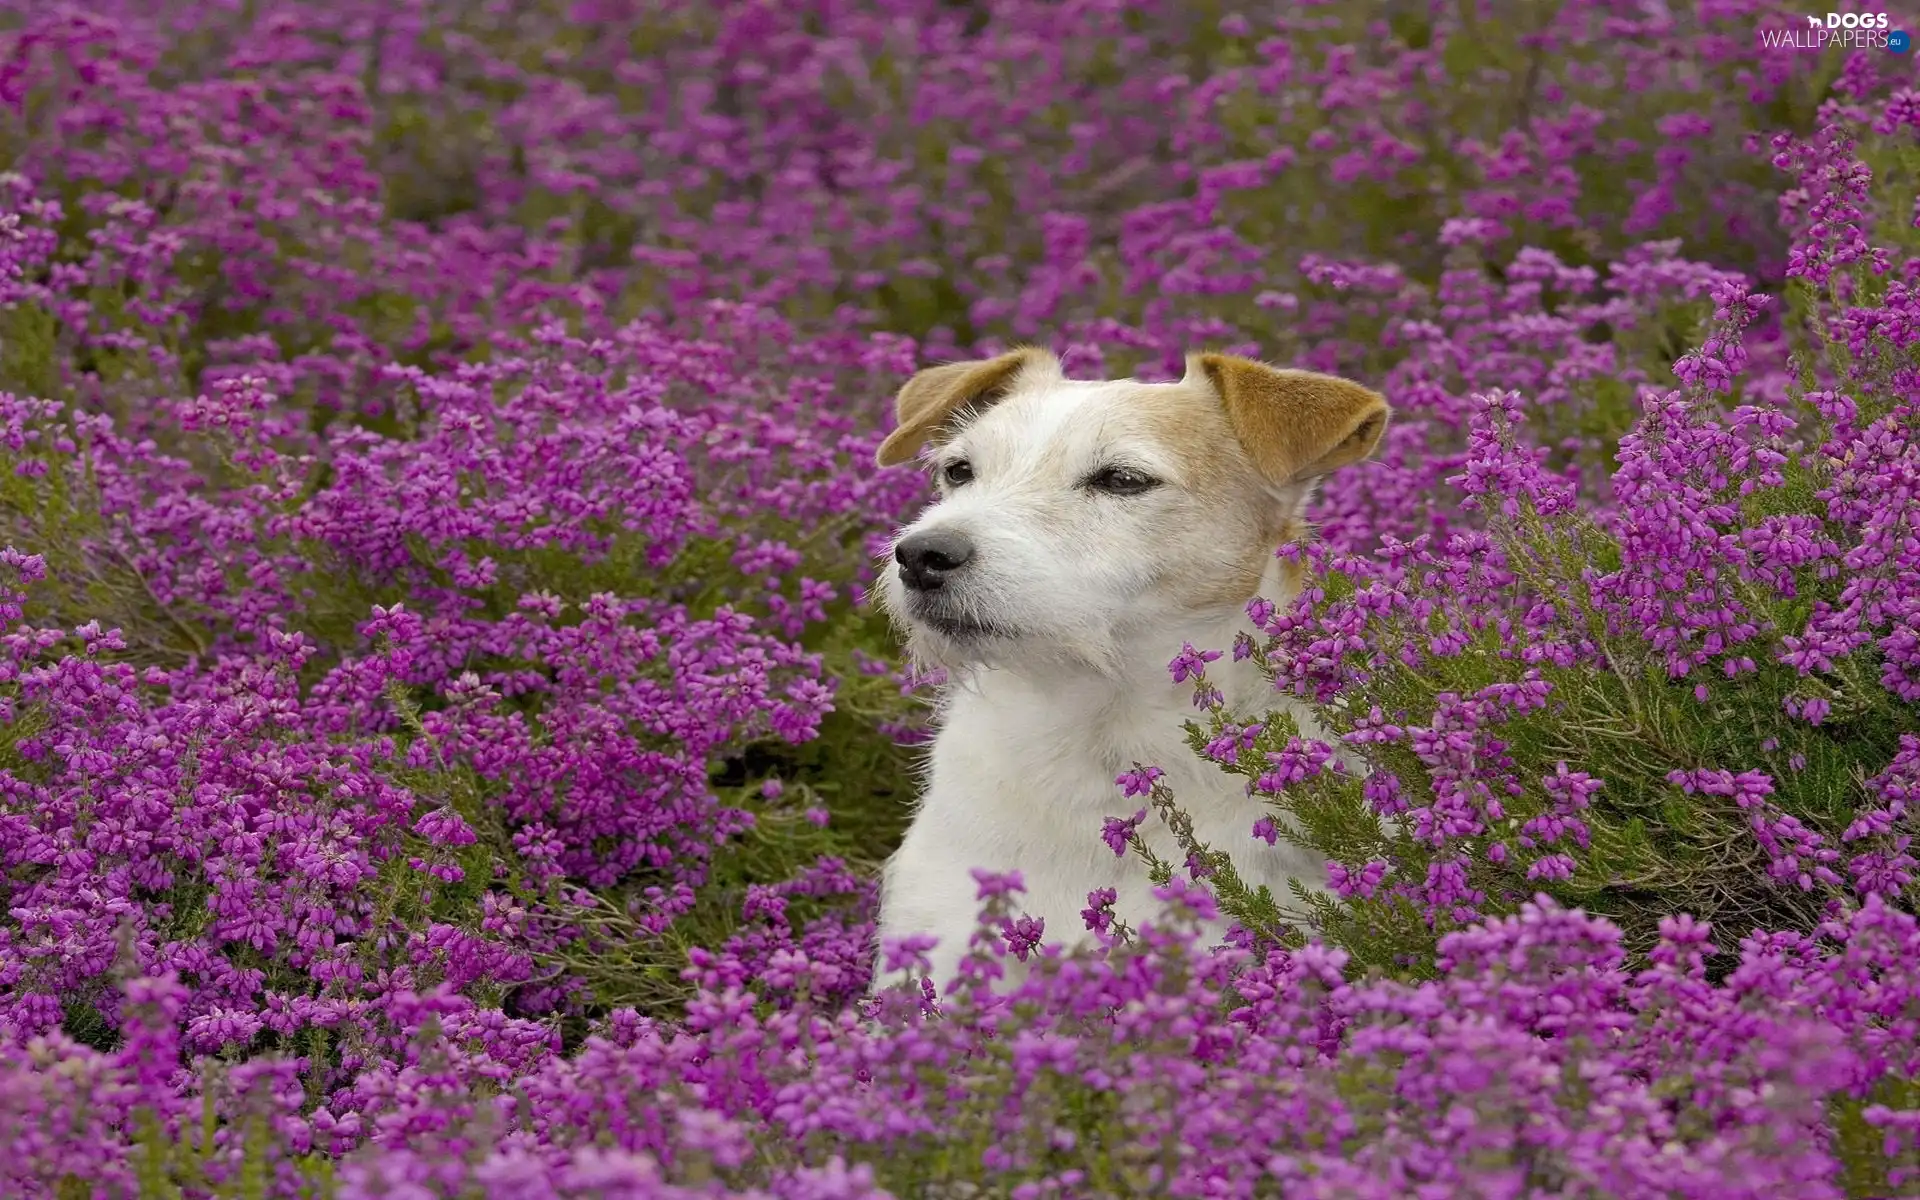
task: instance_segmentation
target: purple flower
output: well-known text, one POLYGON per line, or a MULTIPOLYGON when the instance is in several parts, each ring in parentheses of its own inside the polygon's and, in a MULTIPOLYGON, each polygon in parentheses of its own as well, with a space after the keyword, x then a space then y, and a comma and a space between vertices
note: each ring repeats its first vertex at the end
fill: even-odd
POLYGON ((1029 916, 1022 916, 1016 920, 1011 918, 1002 919, 1001 930, 1009 952, 1024 963, 1032 952, 1038 948, 1044 933, 1044 920, 1029 916))
POLYGON ((1129 818, 1108 817, 1104 819, 1101 835, 1103 840, 1116 857, 1123 857, 1138 828, 1146 820, 1147 810, 1142 808, 1129 818))

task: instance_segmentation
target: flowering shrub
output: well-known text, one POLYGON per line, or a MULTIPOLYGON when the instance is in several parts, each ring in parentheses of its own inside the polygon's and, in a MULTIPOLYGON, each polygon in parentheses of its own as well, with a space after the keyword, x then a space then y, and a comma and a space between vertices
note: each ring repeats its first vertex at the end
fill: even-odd
MULTIPOLYGON (((1644 969, 1626 968, 1617 929, 1544 901, 1442 943, 1435 982, 1347 982, 1344 953, 1316 946, 1291 954, 1195 953, 1190 917, 1212 906, 1205 891, 1169 885, 1170 921, 1099 960, 1046 955, 1009 996, 986 991, 1004 948, 970 959, 978 986, 930 1020, 904 995, 889 996, 877 1023, 807 1003, 763 1014, 749 991, 711 991, 689 1006, 678 1030, 617 1012, 572 1055, 560 1055, 534 1030, 441 991, 406 997, 405 1012, 421 1032, 402 1064, 370 1071, 333 1106, 303 1116, 294 1064, 256 1062, 233 1068, 219 1086, 237 1119, 198 1143, 187 1098, 170 1106, 209 1177, 226 1167, 269 1178, 369 1131, 391 1149, 350 1158, 334 1173, 334 1194, 351 1197, 482 1189, 488 1194, 870 1196, 915 1193, 956 1175, 994 1194, 1252 1194, 1276 1187, 1300 1195, 1510 1194, 1529 1187, 1582 1195, 1772 1196, 1792 1187, 1837 1196, 1820 1100, 1914 1063, 1913 1015, 1892 1022, 1848 977, 1892 965, 1885 986, 1910 997, 1920 930, 1876 899, 1826 932, 1845 946, 1831 957, 1792 935, 1755 935, 1740 946, 1741 968, 1720 988, 1705 981, 1706 926, 1670 918, 1644 969), (758 1177, 773 1191, 733 1190, 758 1177)), ((156 1079, 177 1054, 177 990, 145 981, 132 994, 124 1048, 113 1055, 67 1051, 68 1072, 43 1075, 45 1095, 76 1122, 23 1145, 47 1165, 99 1161, 92 1138, 126 1124, 136 1088, 103 1088, 102 1080, 156 1079)), ((1008 911, 1018 880, 981 875, 989 919, 1008 911)), ((794 954, 770 973, 776 985, 821 968, 794 954)), ((1896 1128, 1896 1114, 1874 1107, 1865 1121, 1896 1128)))
MULTIPOLYGON (((89 5, 0 4, 0 900, 0 1173, 9 1195, 464 1196, 1297 1195, 1872 1196, 1920 1181, 1920 951, 1911 806, 1920 783, 1920 457, 1914 408, 1920 105, 1884 54, 1767 50, 1757 33, 1782 18, 1740 1, 1693 16, 1609 3, 1285 7, 1281 15, 1105 0, 861 3, 89 5), (1196 688, 1195 751, 1248 778, 1250 838, 1296 837, 1330 857, 1334 896, 1250 894, 1213 846, 1155 862, 1167 917, 1131 931, 1090 895, 1095 954, 1039 945, 1013 877, 984 874, 970 988, 936 1008, 906 989, 870 1000, 872 874, 905 820, 918 684, 861 598, 883 537, 923 496, 917 477, 870 467, 890 392, 920 363, 1047 338, 1076 373, 1169 372, 1198 343, 1366 378, 1400 414, 1377 459, 1318 498, 1310 591, 1288 610, 1255 602, 1264 640, 1188 651, 1170 668, 1196 688), (1242 729, 1214 710, 1205 665, 1249 654, 1320 712, 1366 773, 1275 717, 1242 729), (1228 948, 1196 945, 1193 918, 1220 909, 1241 927, 1228 948)), ((1145 762, 1116 783, 1108 846, 1145 855, 1133 830, 1184 815, 1145 762)))
MULTIPOLYGON (((1396 539, 1371 554, 1314 546, 1319 583, 1291 612, 1263 611, 1270 644, 1238 648, 1265 660, 1281 687, 1329 706, 1334 729, 1382 768, 1359 781, 1280 723, 1255 732, 1232 730, 1217 712, 1198 742, 1296 815, 1307 842, 1333 855, 1336 903, 1304 897, 1320 925, 1383 966, 1430 957, 1432 935, 1544 890, 1618 919, 1643 949, 1676 907, 1722 926, 1811 929, 1848 899, 1910 900, 1915 868, 1905 807, 1916 753, 1916 588, 1920 588, 1911 386, 1916 362, 1900 334, 1908 288, 1873 278, 1887 270, 1886 252, 1830 245, 1861 234, 1868 178, 1849 139, 1832 130, 1809 145, 1784 135, 1775 143, 1777 166, 1823 183, 1822 217, 1851 231, 1811 225, 1787 271, 1833 296, 1803 289, 1794 318, 1810 327, 1817 350, 1787 379, 1750 357, 1744 340, 1769 301, 1730 277, 1712 282, 1713 317, 1705 342, 1673 364, 1681 389, 1640 388, 1644 414, 1619 447, 1605 502, 1580 504, 1581 447, 1561 445, 1564 467, 1523 436, 1528 413, 1518 392, 1492 390, 1477 398, 1457 485, 1474 527, 1396 539), (1843 277, 1832 262, 1860 261, 1843 277)), ((1277 922, 1277 907, 1245 897, 1254 924, 1277 922)))

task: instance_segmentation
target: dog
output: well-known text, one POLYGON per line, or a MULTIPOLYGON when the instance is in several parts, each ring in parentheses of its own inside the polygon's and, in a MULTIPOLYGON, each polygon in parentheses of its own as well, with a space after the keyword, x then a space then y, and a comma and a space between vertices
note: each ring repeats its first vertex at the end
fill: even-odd
MULTIPOLYGON (((1264 813, 1242 780, 1199 758, 1182 728, 1194 715, 1191 684, 1175 684, 1168 664, 1184 647, 1225 650, 1252 627, 1246 607, 1257 596, 1287 604, 1302 588, 1300 568, 1275 552, 1306 534, 1303 512, 1317 480, 1372 453, 1390 418, 1385 399, 1356 382, 1220 354, 1190 354, 1179 382, 1071 381, 1050 352, 1024 347, 989 359, 936 366, 913 375, 896 396, 896 425, 875 455, 883 468, 924 459, 938 495, 892 542, 876 593, 915 661, 947 671, 921 797, 903 842, 882 871, 879 929, 881 944, 913 933, 936 937, 929 975, 944 990, 956 976, 978 918, 976 867, 1023 874, 1025 912, 1042 920, 1047 941, 1083 939, 1089 891, 1115 889, 1114 914, 1137 929, 1160 911, 1143 864, 1116 856, 1100 837, 1103 819, 1135 809, 1115 781, 1137 763, 1160 768, 1202 842, 1228 854, 1244 881, 1283 893, 1289 877, 1324 889, 1325 862, 1300 849, 1256 842, 1252 823, 1264 813)), ((1276 693, 1254 664, 1224 654, 1206 669, 1232 711, 1246 718, 1287 707, 1307 735, 1327 739, 1304 709, 1276 693)), ((1139 827, 1162 859, 1185 861, 1162 821, 1139 827)), ((881 954, 875 990, 899 981, 881 954)))

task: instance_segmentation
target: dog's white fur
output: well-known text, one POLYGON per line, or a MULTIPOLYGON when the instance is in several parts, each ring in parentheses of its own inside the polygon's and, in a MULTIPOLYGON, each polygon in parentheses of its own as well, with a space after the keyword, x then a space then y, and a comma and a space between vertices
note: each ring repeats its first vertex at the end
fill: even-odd
MULTIPOLYGON (((1274 549, 1304 534, 1300 518, 1316 478, 1371 451, 1387 420, 1384 402, 1357 384, 1216 355, 1190 357, 1186 378, 1171 384, 1069 381, 1051 355, 1031 350, 922 372, 900 393, 900 427, 880 452, 882 464, 904 461, 926 446, 939 498, 895 540, 928 530, 959 532, 972 541, 975 556, 933 593, 910 590, 890 561, 879 594, 917 660, 949 671, 919 810, 882 880, 881 941, 916 933, 936 935, 931 975, 942 988, 953 979, 977 920, 976 867, 1024 874, 1023 910, 1044 920, 1047 941, 1079 941, 1089 890, 1115 888, 1117 916, 1138 928, 1158 913, 1142 864, 1115 856, 1099 837, 1103 819, 1144 805, 1122 796, 1115 778, 1138 763, 1160 767, 1202 841, 1229 854, 1243 879, 1285 897, 1288 878, 1322 887, 1325 863, 1285 842, 1269 848, 1250 832, 1265 808, 1248 796, 1244 781, 1195 756, 1181 726, 1195 715, 1191 685, 1173 683, 1167 666, 1185 644, 1226 651, 1250 626, 1245 606, 1256 594, 1286 604, 1302 583, 1274 549), (1159 482, 1138 494, 1118 494, 1093 482, 1104 468, 1159 482)), ((1307 733, 1317 730, 1310 715, 1278 696, 1254 666, 1227 653, 1208 666, 1208 677, 1245 720, 1287 706, 1307 733)), ((1163 823, 1151 815, 1140 831, 1163 859, 1185 860, 1163 823)), ((876 987, 898 979, 879 970, 876 987)))

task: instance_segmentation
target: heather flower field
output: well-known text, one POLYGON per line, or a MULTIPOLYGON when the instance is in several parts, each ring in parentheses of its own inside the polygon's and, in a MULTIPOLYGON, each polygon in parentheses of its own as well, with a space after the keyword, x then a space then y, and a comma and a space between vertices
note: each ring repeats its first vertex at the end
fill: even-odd
POLYGON ((880 1197, 1876 1197, 1920 1194, 1920 110, 1911 52, 1780 42, 1806 15, 1745 0, 1226 5, 1218 0, 103 0, 80 7, 0 0, 0 1196, 874 1200, 880 1197), (1118 777, 1101 840, 1155 872, 1165 917, 1127 929, 1096 892, 1083 915, 1102 948, 1064 954, 1022 915, 1018 876, 980 873, 981 920, 960 990, 935 1004, 908 987, 871 998, 876 872, 905 827, 931 691, 864 597, 889 532, 929 495, 919 472, 873 466, 895 391, 916 368, 1019 343, 1050 345, 1075 377, 1172 378, 1200 347, 1347 375, 1385 393, 1397 415, 1375 461, 1334 478, 1314 503, 1307 594, 1250 610, 1266 639, 1183 652, 1169 676, 1194 688, 1192 751, 1247 780, 1250 839, 1296 838, 1328 858, 1331 894, 1250 892, 1215 845, 1157 859, 1139 831, 1183 816, 1159 763, 1118 777), (1357 773, 1281 715, 1242 728, 1219 709, 1207 667, 1251 656, 1370 768, 1357 773), (1197 918, 1234 921, 1229 945, 1206 946, 1197 918))

